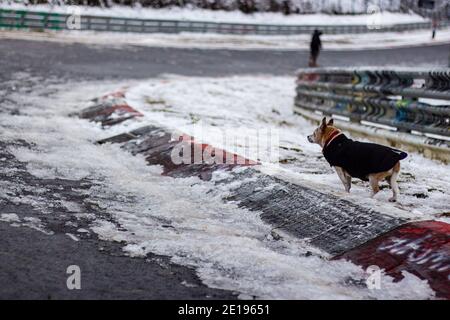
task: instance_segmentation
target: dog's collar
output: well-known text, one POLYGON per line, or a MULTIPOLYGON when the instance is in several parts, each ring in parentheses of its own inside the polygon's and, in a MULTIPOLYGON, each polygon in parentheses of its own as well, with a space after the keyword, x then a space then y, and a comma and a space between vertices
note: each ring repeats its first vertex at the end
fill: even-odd
POLYGON ((342 134, 342 132, 338 130, 335 130, 325 142, 323 149, 324 149, 337 137, 342 134))

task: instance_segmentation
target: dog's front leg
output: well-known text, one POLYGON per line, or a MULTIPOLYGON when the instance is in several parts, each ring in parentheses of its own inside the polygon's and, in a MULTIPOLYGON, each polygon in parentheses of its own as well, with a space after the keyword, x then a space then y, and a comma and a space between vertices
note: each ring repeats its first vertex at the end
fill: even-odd
POLYGON ((346 192, 350 192, 351 186, 351 176, 347 174, 343 168, 336 166, 334 167, 338 175, 344 186, 346 192))

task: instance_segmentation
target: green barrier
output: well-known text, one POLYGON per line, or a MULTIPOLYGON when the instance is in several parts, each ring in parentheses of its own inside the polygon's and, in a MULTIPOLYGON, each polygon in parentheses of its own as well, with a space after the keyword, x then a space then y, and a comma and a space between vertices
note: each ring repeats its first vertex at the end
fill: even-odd
POLYGON ((34 12, 22 10, 10 10, 0 9, 0 28, 13 29, 43 29, 62 30, 67 28, 65 22, 68 16, 63 14, 55 13, 38 12, 34 12))

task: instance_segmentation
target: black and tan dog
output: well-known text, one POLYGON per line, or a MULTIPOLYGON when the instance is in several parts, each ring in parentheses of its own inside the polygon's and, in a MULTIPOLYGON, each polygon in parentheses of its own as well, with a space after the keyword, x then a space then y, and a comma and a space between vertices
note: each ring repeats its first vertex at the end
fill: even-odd
POLYGON ((379 182, 386 179, 391 187, 394 195, 388 200, 392 202, 396 201, 399 191, 397 180, 400 169, 400 161, 408 156, 405 152, 381 145, 372 143, 365 143, 354 141, 346 137, 340 130, 333 126, 333 118, 326 122, 326 118, 323 118, 321 124, 308 139, 310 143, 316 143, 320 145, 325 158, 330 165, 334 167, 347 192, 350 192, 351 184, 351 178, 355 177, 369 182, 372 189, 372 198, 379 190, 379 182))

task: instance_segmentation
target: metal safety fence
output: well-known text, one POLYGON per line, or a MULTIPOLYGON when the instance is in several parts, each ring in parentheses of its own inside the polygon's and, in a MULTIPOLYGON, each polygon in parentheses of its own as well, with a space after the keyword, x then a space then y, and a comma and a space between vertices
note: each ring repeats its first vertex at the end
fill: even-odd
MULTIPOLYGON (((142 19, 80 15, 46 12, 42 12, 23 10, 10 10, 0 9, 0 28, 17 29, 42 30, 48 29, 57 30, 73 29, 97 31, 149 33, 175 33, 186 32, 232 34, 277 35, 310 34, 315 29, 319 29, 328 34, 349 34, 375 32, 397 32, 431 28, 431 22, 407 23, 384 25, 301 25, 250 24, 238 23, 230 23, 199 21, 142 19), (67 22, 74 18, 79 22, 76 26, 67 22)), ((448 27, 448 21, 442 21, 439 27, 448 27)))

